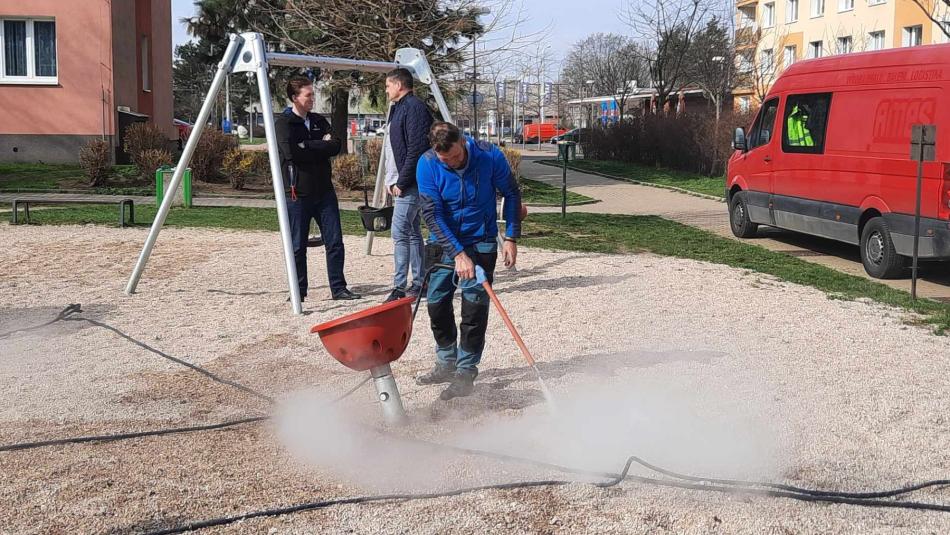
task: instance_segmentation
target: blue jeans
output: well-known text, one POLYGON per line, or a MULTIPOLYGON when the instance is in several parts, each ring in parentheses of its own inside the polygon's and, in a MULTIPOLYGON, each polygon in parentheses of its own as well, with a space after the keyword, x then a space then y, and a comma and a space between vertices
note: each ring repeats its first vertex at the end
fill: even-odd
POLYGON ((421 228, 421 204, 417 187, 414 186, 402 193, 402 197, 395 197, 392 224, 392 235, 394 243, 394 254, 395 272, 392 286, 396 289, 407 289, 408 272, 411 265, 413 281, 412 286, 418 290, 423 286, 423 270, 424 245, 421 228))
POLYGON ((331 190, 319 196, 299 196, 296 201, 287 198, 287 204, 296 269, 301 298, 308 294, 307 259, 307 244, 311 219, 316 221, 321 233, 325 248, 328 278, 331 294, 335 295, 348 287, 343 273, 345 256, 338 202, 335 191, 331 190))
MULTIPOLYGON (((477 372, 477 366, 480 362, 485 343, 490 300, 484 288, 480 285, 462 290, 461 321, 457 330, 454 316, 453 299, 456 288, 454 282, 454 270, 443 268, 436 268, 430 276, 427 297, 427 308, 436 345, 436 357, 440 366, 455 366, 458 370, 477 372)), ((493 241, 480 243, 464 248, 465 252, 475 264, 479 265, 485 270, 487 278, 491 284, 497 257, 497 243, 493 241)), ((441 263, 454 265, 454 259, 444 254, 441 263)))

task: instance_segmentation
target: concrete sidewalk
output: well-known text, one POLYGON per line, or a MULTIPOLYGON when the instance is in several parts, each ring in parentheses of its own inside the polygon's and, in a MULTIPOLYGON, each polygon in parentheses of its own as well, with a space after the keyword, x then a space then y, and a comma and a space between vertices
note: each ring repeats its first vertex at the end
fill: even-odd
MULTIPOLYGON (((731 232, 727 205, 722 202, 655 187, 638 185, 580 172, 568 170, 568 190, 597 199, 601 202, 566 208, 570 212, 603 213, 638 215, 654 215, 707 230, 721 236, 736 239, 731 232)), ((870 279, 863 268, 858 247, 821 238, 809 236, 770 227, 761 227, 757 238, 741 241, 761 246, 770 250, 787 254, 846 273, 870 279)), ((917 288, 919 296, 950 302, 950 266, 946 263, 925 263, 921 265, 917 288)), ((538 163, 542 157, 524 154, 520 173, 525 177, 559 187, 562 182, 562 169, 538 163)), ((894 280, 872 279, 889 286, 909 292, 911 283, 909 273, 907 278, 894 280)), ((560 207, 537 207, 533 212, 560 212, 560 207)))

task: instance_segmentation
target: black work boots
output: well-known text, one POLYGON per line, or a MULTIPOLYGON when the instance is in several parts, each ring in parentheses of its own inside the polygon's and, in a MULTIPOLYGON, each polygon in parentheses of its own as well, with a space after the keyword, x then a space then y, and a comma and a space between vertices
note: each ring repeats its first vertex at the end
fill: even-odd
POLYGON ((440 400, 449 400, 458 397, 465 397, 472 394, 474 387, 474 381, 477 375, 477 371, 463 370, 457 370, 452 379, 449 387, 440 394, 440 400))
POLYGON ((433 370, 416 378, 417 385, 429 385, 445 383, 450 383, 448 387, 440 395, 440 400, 449 400, 458 397, 465 397, 471 395, 474 389, 474 381, 478 373, 477 370, 458 370, 453 366, 445 366, 438 363, 433 370))

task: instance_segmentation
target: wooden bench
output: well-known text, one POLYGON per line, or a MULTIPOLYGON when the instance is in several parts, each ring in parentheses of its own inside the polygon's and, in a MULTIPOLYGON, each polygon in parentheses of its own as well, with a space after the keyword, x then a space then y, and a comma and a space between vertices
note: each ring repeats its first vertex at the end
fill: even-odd
POLYGON ((63 198, 63 199, 35 197, 19 197, 12 200, 12 224, 19 224, 19 208, 22 204, 25 222, 29 223, 30 219, 29 205, 34 204, 40 204, 44 205, 57 204, 110 204, 117 203, 119 207, 119 226, 123 227, 134 224, 134 203, 132 199, 126 198, 109 199, 104 197, 100 199, 73 199, 63 198), (128 221, 125 216, 126 212, 125 207, 128 206, 128 221))

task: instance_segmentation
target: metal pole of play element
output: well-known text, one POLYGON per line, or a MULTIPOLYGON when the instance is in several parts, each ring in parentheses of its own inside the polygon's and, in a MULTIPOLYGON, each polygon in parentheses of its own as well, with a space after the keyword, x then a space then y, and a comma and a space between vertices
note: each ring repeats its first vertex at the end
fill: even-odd
MULTIPOLYGON (((386 120, 386 124, 382 138, 382 145, 378 162, 375 187, 373 197, 374 207, 380 207, 385 194, 386 154, 386 143, 389 142, 389 122, 393 104, 391 102, 387 109, 386 120)), ((368 256, 372 255, 372 249, 375 232, 368 231, 365 238, 365 247, 364 254, 368 256)))
POLYGON ((407 419, 400 395, 389 364, 383 364, 370 370, 386 422, 391 425, 401 425, 405 423, 407 419))
POLYGON ((914 239, 912 263, 912 285, 911 289, 912 299, 917 299, 916 291, 918 270, 921 199, 923 165, 925 161, 935 161, 935 156, 936 125, 912 125, 911 158, 917 161, 916 198, 914 228, 914 239))
POLYGON ((125 293, 129 295, 134 293, 174 199, 177 191, 181 184, 185 171, 188 167, 202 133, 206 126, 217 96, 230 70, 242 40, 237 35, 232 35, 222 60, 219 64, 208 93, 184 148, 166 193, 151 226, 148 236, 125 289, 125 293))
POLYGON ((269 87, 268 65, 264 42, 261 34, 253 33, 244 35, 250 43, 253 56, 253 65, 257 78, 267 145, 282 246, 291 301, 294 314, 302 314, 302 305, 292 242, 290 235, 290 223, 283 183, 271 93, 269 87))

